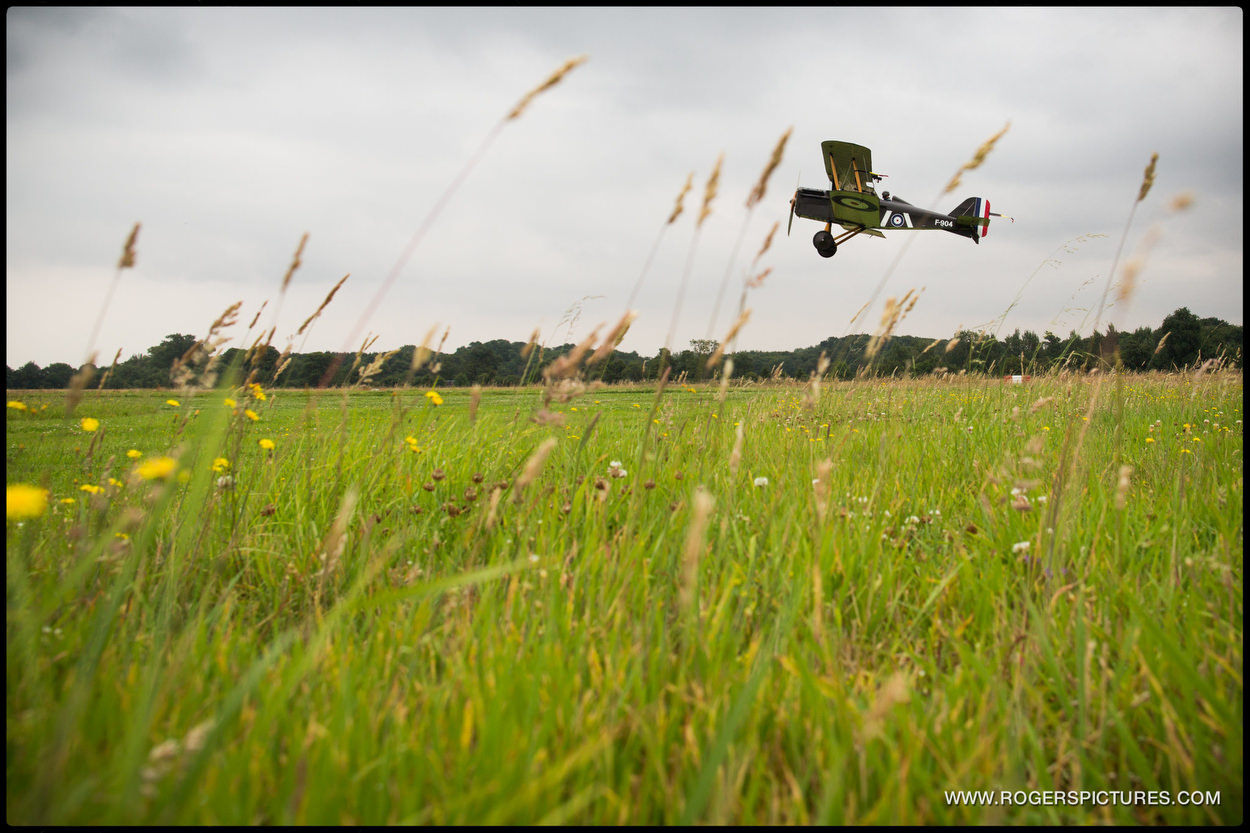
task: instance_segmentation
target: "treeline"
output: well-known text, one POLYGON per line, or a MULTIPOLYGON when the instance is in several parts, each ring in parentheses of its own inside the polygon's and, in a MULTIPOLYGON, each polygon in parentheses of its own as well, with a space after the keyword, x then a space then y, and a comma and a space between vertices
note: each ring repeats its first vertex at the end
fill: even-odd
MULTIPOLYGON (((1062 368, 1077 370, 1118 367, 1134 371, 1179 369, 1214 358, 1231 367, 1242 368, 1243 327, 1214 318, 1199 318, 1184 307, 1166 317, 1160 327, 1118 332, 1114 327, 1082 337, 1073 331, 1064 339, 1047 330, 1042 336, 1018 330, 1001 339, 991 334, 962 331, 949 340, 895 335, 869 356, 871 336, 863 334, 829 338, 819 344, 790 351, 740 351, 732 354, 734 378, 753 381, 770 378, 806 379, 817 369, 822 353, 829 359, 828 377, 845 379, 864 373, 907 376, 960 371, 992 375, 1037 374, 1062 368)), ((282 360, 278 349, 269 346, 250 356, 233 347, 211 361, 187 362, 198 340, 193 336, 174 333, 146 351, 97 371, 91 385, 122 389, 170 387, 172 369, 179 364, 198 376, 245 362, 255 381, 268 386, 303 388, 357 384, 384 389, 404 384, 458 386, 508 386, 539 381, 544 366, 575 349, 573 344, 527 350, 524 343, 501 340, 474 342, 446 354, 433 356, 413 375, 411 371, 416 347, 408 344, 391 354, 314 352, 293 354, 282 360)), ((593 377, 606 383, 654 381, 669 364, 675 379, 683 374, 690 380, 706 378, 705 363, 717 346, 715 341, 693 340, 689 349, 646 356, 619 350, 593 369, 593 377)), ((7 389, 67 388, 78 369, 61 362, 41 368, 31 361, 16 370, 6 366, 7 389)))

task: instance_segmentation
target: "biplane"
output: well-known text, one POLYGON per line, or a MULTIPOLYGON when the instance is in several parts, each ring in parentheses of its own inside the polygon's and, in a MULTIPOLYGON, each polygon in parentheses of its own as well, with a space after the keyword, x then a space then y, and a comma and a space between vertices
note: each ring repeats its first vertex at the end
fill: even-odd
POLYGON ((821 147, 825 169, 832 187, 828 190, 798 187, 792 199, 787 235, 796 216, 823 222, 826 226, 813 236, 813 244, 820 255, 827 258, 835 254, 839 245, 860 234, 884 238, 883 230, 906 230, 939 229, 972 239, 975 244, 988 233, 989 218, 1005 215, 990 213, 990 201, 977 197, 967 198, 948 214, 920 208, 885 191, 878 195, 874 186, 886 176, 872 171, 871 151, 863 146, 843 141, 823 141, 821 147), (843 231, 835 237, 832 229, 836 223, 843 231))

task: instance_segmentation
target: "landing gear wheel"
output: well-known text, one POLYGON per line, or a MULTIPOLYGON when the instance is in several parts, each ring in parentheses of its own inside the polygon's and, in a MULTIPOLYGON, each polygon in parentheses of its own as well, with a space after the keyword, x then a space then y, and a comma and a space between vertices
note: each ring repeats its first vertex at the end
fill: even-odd
POLYGON ((837 245, 832 235, 829 231, 821 230, 816 233, 813 238, 813 244, 820 255, 826 258, 832 257, 837 252, 837 245))

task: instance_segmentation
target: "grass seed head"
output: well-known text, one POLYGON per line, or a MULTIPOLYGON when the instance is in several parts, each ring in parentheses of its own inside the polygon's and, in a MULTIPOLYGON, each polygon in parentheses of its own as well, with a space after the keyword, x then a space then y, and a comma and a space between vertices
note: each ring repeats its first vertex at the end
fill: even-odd
POLYGON ((555 437, 549 437, 540 444, 527 461, 521 473, 516 479, 514 492, 518 500, 522 491, 537 478, 542 469, 546 459, 557 443, 555 437))
POLYGON ((735 437, 735 441, 728 463, 731 474, 736 474, 741 460, 742 449, 744 442, 744 430, 740 421, 736 427, 735 437))
POLYGON ((753 289, 761 287, 765 279, 771 274, 772 268, 770 267, 765 269, 760 273, 747 281, 747 287, 753 289))
POLYGON ((1131 477, 1134 471, 1134 467, 1127 465, 1122 465, 1119 470, 1116 494, 1115 499, 1115 505, 1117 509, 1124 509, 1127 503, 1127 495, 1130 487, 1131 477))
POLYGON ((555 86, 573 69, 588 60, 588 56, 584 55, 567 60, 564 64, 542 83, 524 96, 507 116, 505 120, 512 120, 518 118, 534 98, 541 93, 555 86))
POLYGON ((1155 171, 1159 154, 1153 153, 1150 161, 1145 169, 1143 179, 1137 199, 1138 202, 1144 200, 1153 185, 1155 178, 1155 171))
POLYGON ((311 323, 320 316, 321 312, 326 308, 340 288, 350 275, 349 272, 335 284, 321 304, 313 314, 307 319, 303 323, 297 331, 296 335, 302 335, 311 323))
POLYGON ((295 272, 301 264, 301 255, 309 236, 306 231, 302 237, 294 254, 293 259, 283 279, 280 291, 284 293, 292 279, 295 272))
POLYGON ((358 497, 358 490, 354 486, 348 488, 340 504, 339 509, 323 542, 319 555, 322 566, 320 575, 323 582, 338 567, 346 542, 346 529, 354 513, 358 497))
POLYGON ((1169 210, 1173 212, 1178 212, 1186 210, 1192 206, 1194 201, 1193 195, 1187 191, 1176 195, 1169 204, 1169 210))
POLYGON ((753 264, 758 262, 765 252, 770 248, 773 238, 779 227, 779 221, 776 221, 768 232, 761 248, 755 257, 753 264))
POLYGON ((723 160, 723 152, 719 157, 705 187, 704 199, 699 218, 696 224, 696 228, 701 227, 702 223, 711 214, 711 205, 717 193, 720 173, 723 160))
POLYGON ((140 227, 140 223, 136 222, 125 243, 122 255, 118 263, 118 269, 131 268, 135 267, 135 245, 140 227))
POLYGON ((676 200, 675 205, 665 225, 669 225, 673 224, 683 211, 683 202, 686 195, 691 189, 694 175, 692 171, 688 176, 686 181, 676 200))
POLYGON ((540 336, 540 330, 536 327, 526 344, 521 351, 521 357, 527 359, 537 344, 540 336))
POLYGON ((734 364, 732 358, 727 358, 722 366, 720 383, 718 397, 718 401, 723 403, 726 397, 729 382, 733 374, 734 364))
POLYGON ((96 370, 95 363, 97 354, 93 351, 87 360, 71 378, 66 399, 66 417, 71 416, 82 399, 85 387, 90 381, 96 370))
POLYGON ((622 317, 587 361, 587 367, 608 358, 624 338, 637 315, 636 311, 627 311, 622 317))
POLYGON ((962 174, 966 171, 974 170, 982 164, 994 147, 997 141, 1006 133, 1010 126, 1010 121, 1001 130, 981 145, 970 160, 962 166, 945 188, 943 193, 949 193, 959 186, 962 174))
POLYGON ((749 319, 752 310, 748 308, 744 310, 737 320, 731 327, 725 337, 717 346, 715 350, 709 357, 705 365, 706 369, 711 369, 720 359, 723 355, 726 347, 735 338, 739 331, 749 319))
POLYGON ((682 583, 680 589, 680 602, 683 610, 689 610, 694 601, 697 581, 699 559, 704 546, 709 517, 714 504, 714 497, 700 486, 693 496, 691 520, 686 535, 683 552, 683 564, 682 583))
POLYGON ((780 138, 767 165, 762 173, 760 178, 750 193, 745 204, 749 209, 762 200, 765 194, 768 179, 779 165, 783 155, 785 146, 794 128, 790 126, 780 138))

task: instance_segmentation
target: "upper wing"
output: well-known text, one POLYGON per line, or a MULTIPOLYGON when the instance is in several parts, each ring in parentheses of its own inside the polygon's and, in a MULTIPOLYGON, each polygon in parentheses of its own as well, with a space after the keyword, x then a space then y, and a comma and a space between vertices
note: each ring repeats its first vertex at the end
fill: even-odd
POLYGON ((824 164, 826 171, 834 190, 872 192, 871 163, 871 151, 863 146, 847 142, 825 140, 821 145, 824 164))

